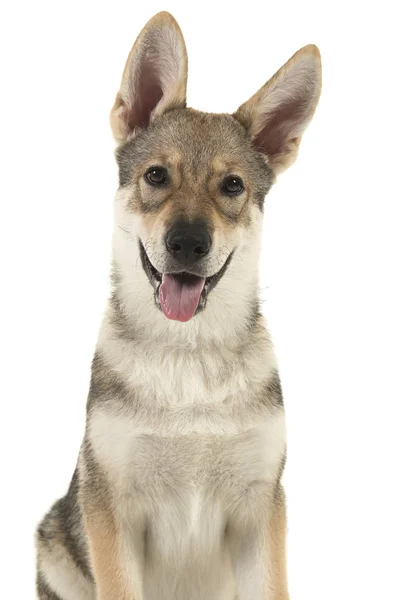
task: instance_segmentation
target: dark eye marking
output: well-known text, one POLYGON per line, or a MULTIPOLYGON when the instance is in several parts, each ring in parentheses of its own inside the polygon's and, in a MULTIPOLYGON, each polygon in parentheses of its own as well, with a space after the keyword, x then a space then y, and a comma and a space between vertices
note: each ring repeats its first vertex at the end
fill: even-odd
POLYGON ((237 196, 241 194, 244 190, 244 185, 242 180, 240 177, 232 175, 225 178, 222 184, 221 189, 222 193, 229 196, 237 196))
POLYGON ((158 187, 166 184, 168 179, 167 172, 164 168, 156 166, 151 166, 146 172, 144 176, 145 179, 148 184, 158 187))

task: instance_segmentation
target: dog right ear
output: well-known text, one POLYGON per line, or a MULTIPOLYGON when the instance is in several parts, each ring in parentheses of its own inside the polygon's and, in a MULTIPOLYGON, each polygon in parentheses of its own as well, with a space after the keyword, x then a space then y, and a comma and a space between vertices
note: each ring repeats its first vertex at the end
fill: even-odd
POLYGON ((154 117, 173 108, 182 108, 186 107, 187 59, 186 48, 182 33, 177 23, 169 12, 159 12, 145 26, 139 35, 128 57, 124 71, 120 88, 110 115, 111 127, 116 141, 121 143, 132 138, 138 129, 147 127, 154 117))

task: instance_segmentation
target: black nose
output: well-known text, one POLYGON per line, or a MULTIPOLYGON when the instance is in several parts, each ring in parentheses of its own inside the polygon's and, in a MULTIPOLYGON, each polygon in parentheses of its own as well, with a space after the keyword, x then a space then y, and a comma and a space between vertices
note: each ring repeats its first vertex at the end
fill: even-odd
POLYGON ((205 223, 201 222, 187 223, 189 222, 176 222, 168 232, 166 238, 166 246, 169 253, 181 263, 188 266, 193 264, 201 259, 209 253, 211 246, 211 236, 205 223))

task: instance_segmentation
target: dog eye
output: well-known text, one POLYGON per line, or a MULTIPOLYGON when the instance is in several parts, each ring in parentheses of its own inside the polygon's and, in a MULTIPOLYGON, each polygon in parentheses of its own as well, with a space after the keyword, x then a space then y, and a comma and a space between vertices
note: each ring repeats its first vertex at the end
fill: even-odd
POLYGON ((160 186, 166 183, 167 179, 167 173, 165 169, 160 167, 152 167, 146 171, 145 176, 146 181, 151 185, 156 186, 160 186))
POLYGON ((242 180, 238 177, 234 176, 230 176, 224 179, 222 186, 222 192, 227 195, 231 196, 235 196, 240 194, 244 191, 244 186, 242 180))

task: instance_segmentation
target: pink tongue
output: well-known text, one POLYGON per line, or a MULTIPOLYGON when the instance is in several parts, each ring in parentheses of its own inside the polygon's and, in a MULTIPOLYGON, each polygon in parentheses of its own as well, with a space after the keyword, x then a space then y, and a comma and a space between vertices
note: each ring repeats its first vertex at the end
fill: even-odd
POLYGON ((200 298, 205 282, 204 278, 192 276, 186 276, 177 278, 170 274, 163 274, 159 292, 161 307, 165 316, 170 319, 185 322, 192 318, 198 306, 200 298))

